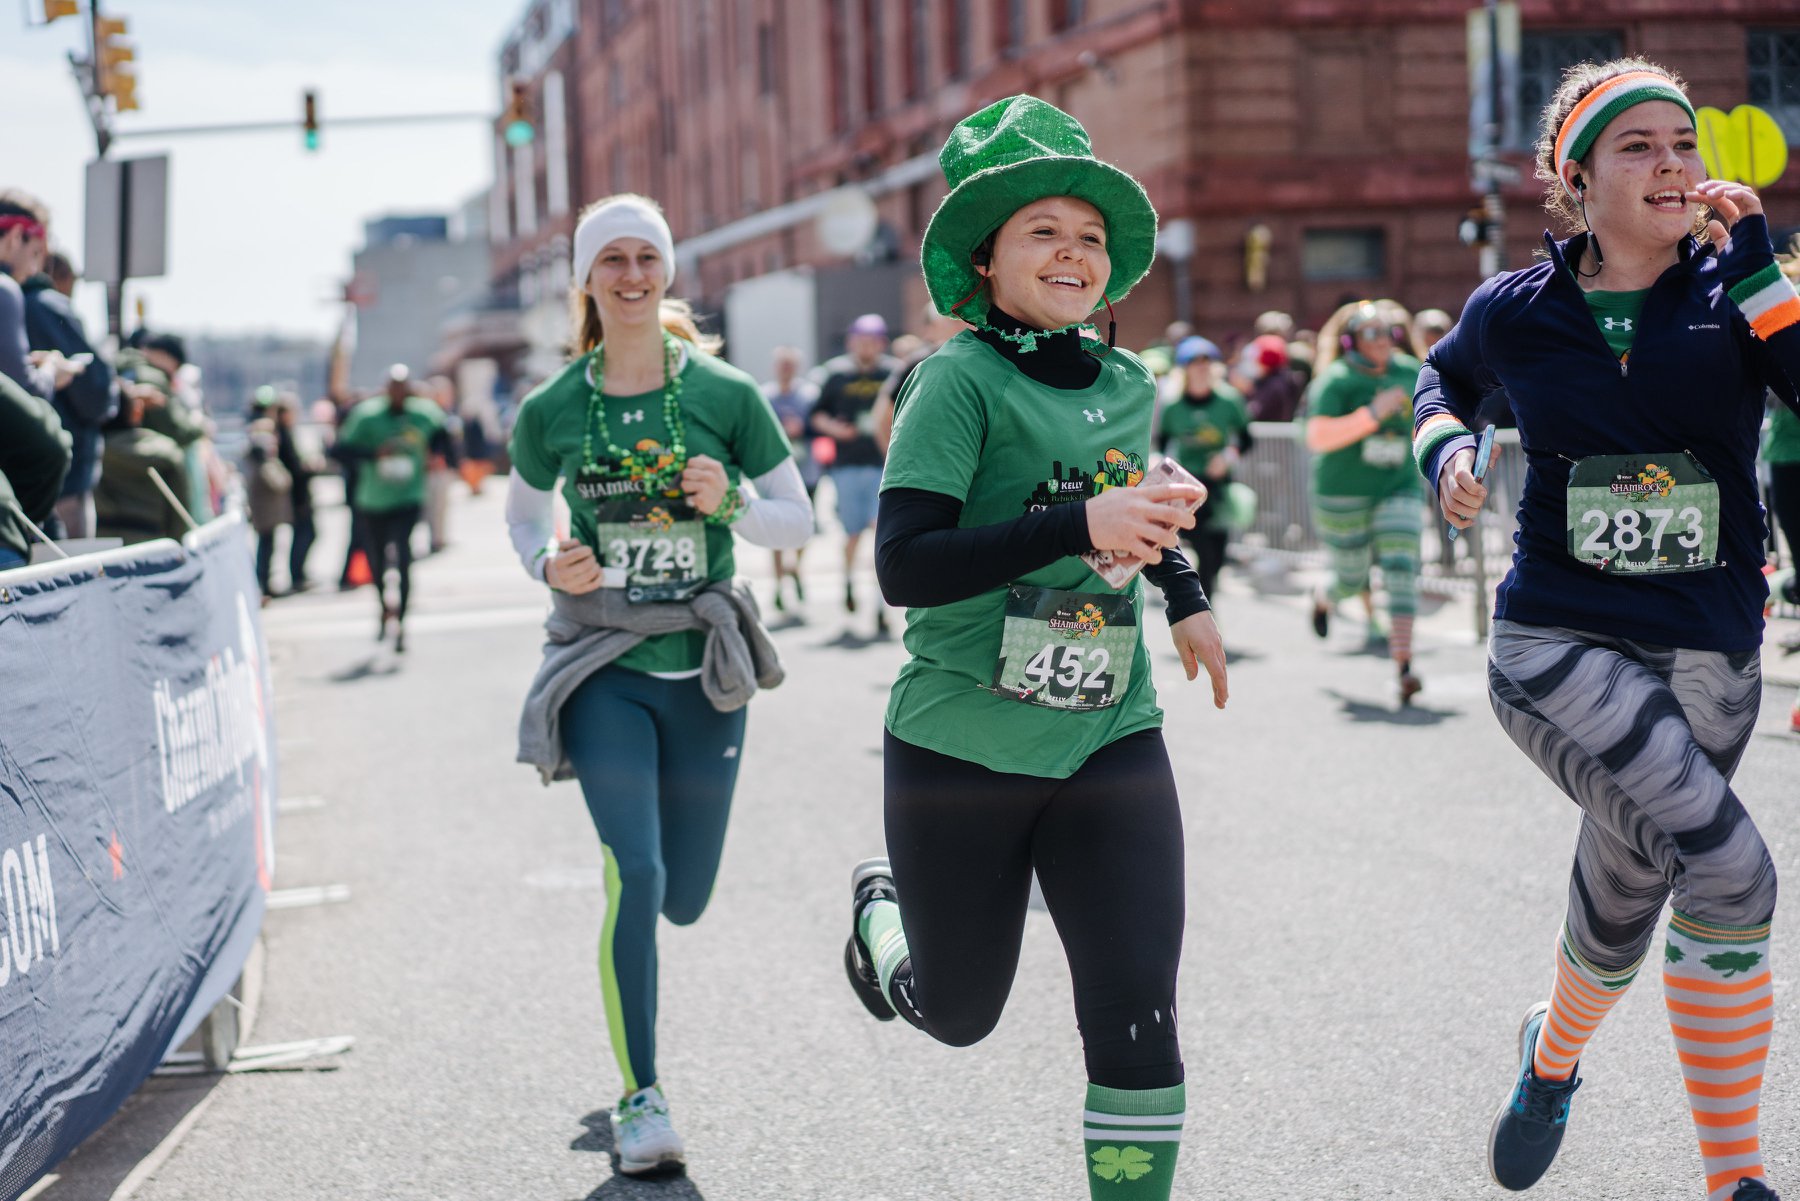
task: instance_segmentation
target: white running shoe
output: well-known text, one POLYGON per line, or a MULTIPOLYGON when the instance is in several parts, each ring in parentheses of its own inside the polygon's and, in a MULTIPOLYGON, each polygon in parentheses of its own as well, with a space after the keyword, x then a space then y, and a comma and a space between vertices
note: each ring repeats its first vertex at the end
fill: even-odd
POLYGON ((623 1098, 615 1107, 610 1118, 614 1147, 619 1160, 619 1171, 628 1175, 643 1175, 679 1170, 685 1165, 685 1147, 670 1119, 667 1104, 659 1088, 653 1085, 623 1098))

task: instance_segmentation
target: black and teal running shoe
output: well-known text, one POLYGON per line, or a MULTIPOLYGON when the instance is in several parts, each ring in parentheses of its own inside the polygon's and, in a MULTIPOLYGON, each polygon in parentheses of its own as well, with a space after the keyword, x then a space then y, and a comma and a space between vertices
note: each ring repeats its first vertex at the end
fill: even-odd
POLYGON ((1574 1070, 1567 1081, 1540 1080, 1533 1072, 1535 1045, 1548 1010, 1548 1002, 1538 1002, 1526 1014, 1519 1033, 1521 1061, 1514 1088, 1495 1118, 1490 1135, 1489 1166, 1494 1181, 1510 1191, 1522 1191, 1536 1184, 1556 1157, 1566 1128, 1570 1099, 1581 1083, 1574 1070))
POLYGON ((897 895, 891 875, 892 869, 888 858, 881 857, 863 860, 853 871, 852 887, 853 891, 852 928, 844 953, 845 968, 851 987, 870 1014, 880 1021, 891 1021, 898 1015, 884 993, 871 955, 860 934, 860 917, 866 905, 875 900, 897 901, 897 895))
POLYGON ((1778 1195, 1766 1185, 1764 1181, 1758 1178, 1741 1177, 1730 1201, 1779 1201, 1778 1195))

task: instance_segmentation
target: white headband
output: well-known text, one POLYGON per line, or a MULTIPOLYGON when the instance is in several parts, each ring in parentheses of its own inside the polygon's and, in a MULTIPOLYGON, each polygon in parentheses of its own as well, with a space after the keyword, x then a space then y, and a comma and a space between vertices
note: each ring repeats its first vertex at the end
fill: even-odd
POLYGON ((585 290, 593 262, 604 247, 615 240, 624 237, 637 238, 654 245, 665 262, 665 288, 672 286, 677 271, 672 235, 667 222, 660 213, 643 201, 632 198, 621 198, 593 210, 581 220, 575 232, 573 256, 573 282, 585 290))

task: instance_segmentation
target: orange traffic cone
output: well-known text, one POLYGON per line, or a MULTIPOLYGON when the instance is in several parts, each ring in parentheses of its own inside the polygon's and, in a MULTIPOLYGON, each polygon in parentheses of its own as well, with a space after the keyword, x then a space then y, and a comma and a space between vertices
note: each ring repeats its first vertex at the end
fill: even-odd
POLYGON ((368 558, 364 550, 358 548, 352 554, 346 576, 348 583, 353 587, 360 587, 373 583, 373 577, 368 558))

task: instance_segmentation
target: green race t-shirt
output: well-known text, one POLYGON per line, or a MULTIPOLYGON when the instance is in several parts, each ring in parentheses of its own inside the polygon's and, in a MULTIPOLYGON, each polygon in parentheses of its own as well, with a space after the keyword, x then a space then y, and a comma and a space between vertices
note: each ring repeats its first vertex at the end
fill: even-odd
POLYGON ((1184 395, 1176 397, 1164 406, 1159 423, 1159 436, 1168 440, 1170 450, 1182 467, 1203 480, 1209 478, 1208 467, 1215 455, 1237 441, 1238 437, 1249 425, 1247 406, 1240 392, 1226 384, 1214 384, 1210 400, 1198 404, 1184 395))
POLYGON ((1420 491, 1421 480, 1411 455, 1413 420, 1413 396, 1420 367, 1420 361, 1399 351, 1392 355, 1385 371, 1378 375, 1357 367, 1346 357, 1337 358, 1314 380, 1309 393, 1310 414, 1336 418, 1371 404, 1377 392, 1390 388, 1401 388, 1409 399, 1368 437, 1345 448, 1316 455, 1313 460, 1313 483, 1315 496, 1381 499, 1405 489, 1420 491))
POLYGON ((338 433, 338 442, 369 452, 374 458, 364 463, 357 474, 356 507, 368 512, 384 513, 423 504, 426 496, 426 461, 431 439, 444 424, 442 409, 424 397, 408 396, 398 414, 392 411, 389 397, 377 396, 357 404, 338 433))
POLYGON ((1800 462, 1800 418, 1782 400, 1776 399, 1773 404, 1770 425, 1763 448, 1765 461, 1775 464, 1784 464, 1800 462))
MULTIPOLYGON (((1147 369, 1129 352, 1115 350, 1099 358, 1100 377, 1086 390, 1061 390, 1033 382, 997 352, 966 330, 918 365, 903 388, 882 487, 930 490, 964 502, 958 525, 965 528, 995 524, 1050 505, 1086 499, 1110 487, 1136 485, 1142 478, 1149 449, 1154 383, 1147 369)), ((1128 682, 1113 703, 1097 710, 1067 711, 1024 702, 992 691, 1003 642, 1009 588, 1002 586, 947 605, 908 609, 905 645, 911 656, 896 678, 886 716, 887 729, 903 741, 1004 772, 1067 778, 1097 749, 1127 734, 1162 724, 1141 632, 1135 637, 1128 682)), ((1139 632, 1144 620, 1140 574, 1117 594, 1079 558, 1071 555, 1012 583, 1059 590, 1129 596, 1137 606, 1139 632)))
POLYGON ((1637 323, 1649 289, 1628 291, 1588 291, 1583 293, 1588 307, 1604 340, 1615 357, 1623 360, 1631 349, 1637 323))
MULTIPOLYGON (((722 463, 732 484, 770 472, 791 454, 788 440, 763 393, 751 377, 717 357, 686 346, 686 362, 680 372, 680 403, 689 455, 704 454, 722 463)), ((510 444, 511 462, 525 483, 548 492, 561 480, 571 514, 571 536, 601 552, 597 544, 597 498, 583 495, 577 484, 583 471, 584 437, 593 391, 590 354, 579 357, 528 395, 521 405, 510 444)), ((650 393, 603 397, 605 417, 613 442, 647 459, 665 456, 668 440, 661 387, 650 393)), ((700 667, 706 636, 697 630, 650 637, 616 661, 618 665, 642 672, 681 673, 700 667)), ((606 498, 643 495, 641 470, 634 474, 607 456, 595 421, 594 448, 606 498)), ((729 528, 708 523, 704 527, 708 581, 727 580, 734 576, 733 536, 729 528)), ((679 500, 679 490, 664 494, 679 500)))

